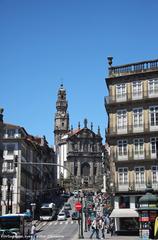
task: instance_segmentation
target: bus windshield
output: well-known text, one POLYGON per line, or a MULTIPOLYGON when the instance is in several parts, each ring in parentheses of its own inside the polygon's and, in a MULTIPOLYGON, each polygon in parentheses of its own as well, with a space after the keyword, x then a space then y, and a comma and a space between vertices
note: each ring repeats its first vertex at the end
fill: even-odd
POLYGON ((51 216, 52 214, 52 209, 50 208, 43 208, 39 211, 41 211, 41 215, 46 216, 51 216))

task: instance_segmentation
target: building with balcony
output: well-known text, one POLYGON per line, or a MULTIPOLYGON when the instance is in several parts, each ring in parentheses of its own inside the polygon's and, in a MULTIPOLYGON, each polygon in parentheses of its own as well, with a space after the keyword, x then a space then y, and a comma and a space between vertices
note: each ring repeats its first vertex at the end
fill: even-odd
POLYGON ((139 198, 145 193, 146 186, 150 184, 152 187, 155 193, 158 193, 158 118, 158 60, 145 61, 118 66, 112 66, 112 57, 109 57, 109 75, 106 79, 106 83, 109 91, 109 96, 105 98, 105 105, 108 115, 108 128, 106 132, 106 140, 110 147, 110 155, 111 181, 112 190, 115 194, 114 201, 114 208, 130 208, 135 209, 137 206, 139 198))
POLYGON ((1 172, 2 183, 1 190, 1 202, 2 214, 9 213, 16 213, 23 212, 27 209, 31 208, 30 204, 33 202, 38 205, 40 200, 47 195, 51 195, 52 188, 56 185, 55 173, 54 166, 47 165, 46 166, 47 162, 52 163, 55 161, 54 153, 53 149, 49 147, 45 138, 46 137, 35 137, 28 134, 24 128, 16 125, 10 124, 3 122, 2 113, 1 116, 1 120, 0 124, 1 128, 1 142, 3 153, 2 165, 1 172))
MULTIPOLYGON (((0 109, 0 203, 1 201, 1 196, 2 198, 1 192, 2 178, 2 174, 1 176, 2 169, 3 155, 3 147, 1 139, 2 139, 3 129, 2 127, 3 123, 2 125, 3 119, 3 109, 0 109)), ((0 205, 0 216, 1 214, 1 203, 0 205)))

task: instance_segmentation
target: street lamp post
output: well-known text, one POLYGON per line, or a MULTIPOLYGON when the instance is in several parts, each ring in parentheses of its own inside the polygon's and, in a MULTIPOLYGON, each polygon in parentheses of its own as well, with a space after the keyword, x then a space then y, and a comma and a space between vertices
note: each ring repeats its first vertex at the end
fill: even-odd
POLYGON ((36 203, 31 203, 30 206, 31 204, 32 212, 32 220, 34 220, 35 213, 36 203))

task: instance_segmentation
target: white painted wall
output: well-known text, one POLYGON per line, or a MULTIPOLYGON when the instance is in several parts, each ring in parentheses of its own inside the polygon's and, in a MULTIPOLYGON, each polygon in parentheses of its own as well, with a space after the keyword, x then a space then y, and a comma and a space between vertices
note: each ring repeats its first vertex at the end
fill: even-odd
MULTIPOLYGON (((64 164, 67 160, 67 152, 68 146, 65 140, 64 142, 59 145, 56 153, 57 155, 57 164, 64 166, 66 165, 64 164)), ((68 175, 68 174, 66 170, 67 169, 62 168, 64 167, 57 166, 57 178, 59 181, 60 177, 60 173, 62 173, 65 179, 68 175)), ((65 137, 64 135, 62 139, 65 139, 65 137)), ((67 138, 67 135, 66 136, 67 138)))

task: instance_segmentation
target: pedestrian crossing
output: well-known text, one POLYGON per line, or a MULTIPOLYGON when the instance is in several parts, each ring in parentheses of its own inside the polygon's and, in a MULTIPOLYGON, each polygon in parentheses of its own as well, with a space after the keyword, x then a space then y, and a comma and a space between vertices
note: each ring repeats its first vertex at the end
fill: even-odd
POLYGON ((48 221, 44 222, 39 222, 41 221, 36 222, 36 229, 39 230, 45 228, 47 225, 47 227, 51 226, 62 225, 74 224, 78 224, 78 221, 76 220, 70 220, 72 219, 65 221, 56 221, 46 222, 48 221))

